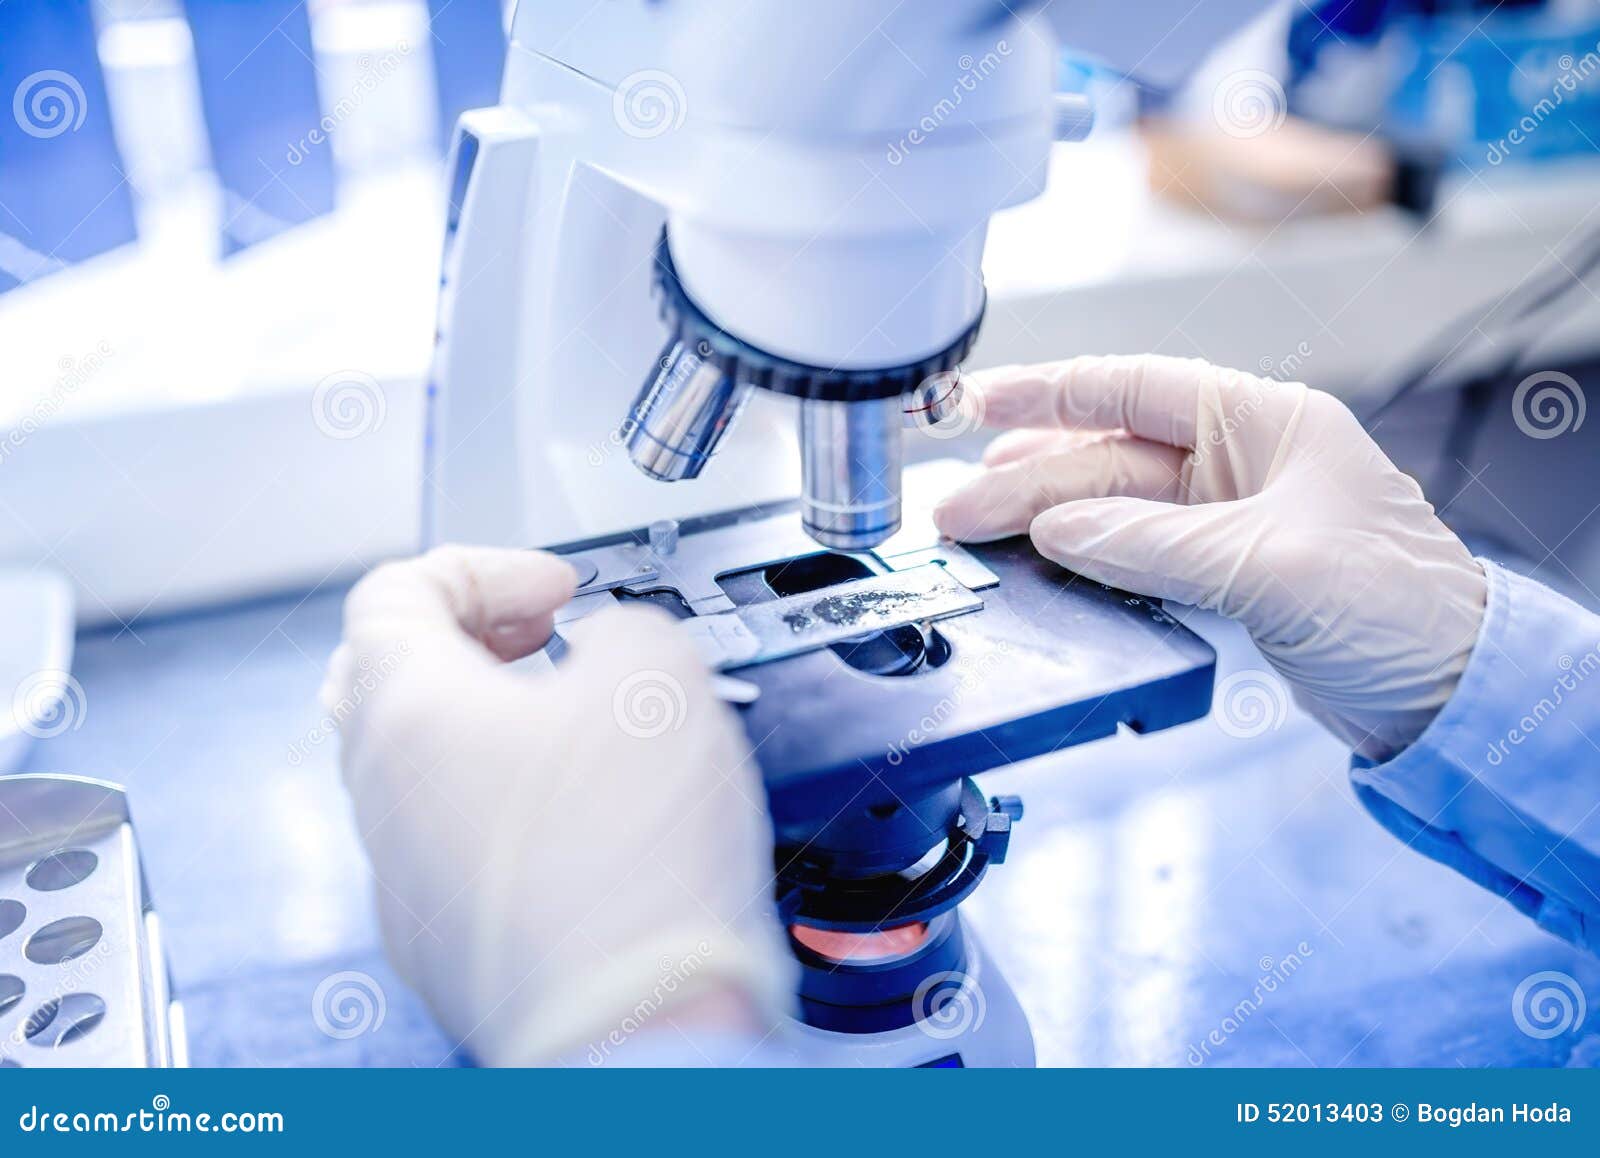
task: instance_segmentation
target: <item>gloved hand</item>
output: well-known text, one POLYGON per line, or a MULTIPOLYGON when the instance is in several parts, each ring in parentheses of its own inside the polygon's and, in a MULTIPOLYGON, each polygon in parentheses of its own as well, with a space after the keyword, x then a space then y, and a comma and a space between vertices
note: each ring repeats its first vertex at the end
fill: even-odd
POLYGON ((556 671, 527 672, 503 664, 540 648, 552 631, 552 612, 570 598, 576 578, 567 563, 542 552, 446 547, 414 560, 381 566, 355 586, 346 603, 344 635, 322 692, 326 709, 340 724, 343 774, 374 873, 383 934, 396 970, 428 1001, 443 1028, 486 1064, 530 1064, 566 1057, 597 1063, 621 1056, 632 1033, 699 1018, 711 1031, 764 1031, 791 1002, 793 964, 771 906, 772 838, 757 768, 736 720, 710 690, 708 675, 687 639, 659 611, 617 608, 564 629, 573 650, 556 671))
POLYGON ((1344 405, 1325 393, 1183 358, 1082 357, 1043 366, 1009 366, 973 376, 969 405, 986 426, 1012 429, 988 448, 985 472, 938 506, 934 518, 941 531, 957 539, 986 540, 1028 531, 1040 553, 1083 575, 1125 589, 1212 609, 1244 623, 1265 656, 1293 687, 1298 701, 1359 753, 1381 761, 1413 742, 1452 693, 1478 634, 1487 592, 1482 568, 1426 502, 1418 485, 1390 462, 1344 405))

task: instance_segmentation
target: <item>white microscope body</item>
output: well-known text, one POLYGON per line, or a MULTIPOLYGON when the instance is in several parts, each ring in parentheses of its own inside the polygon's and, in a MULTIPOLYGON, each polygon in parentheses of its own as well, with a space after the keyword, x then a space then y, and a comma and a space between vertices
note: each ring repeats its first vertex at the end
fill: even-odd
POLYGON ((429 538, 525 546, 614 530, 651 518, 695 514, 797 494, 796 401, 760 389, 703 477, 663 486, 637 470, 616 431, 667 336, 651 291, 653 257, 664 225, 682 285, 717 325, 772 354, 811 366, 848 369, 909 365, 952 342, 983 310, 981 255, 989 214, 1041 191, 1053 132, 1054 39, 990 2, 935 0, 884 10, 857 0, 760 1, 735 8, 712 0, 558 2, 518 5, 500 106, 466 113, 457 131, 428 459, 429 538))
MULTIPOLYGON (((981 266, 988 217, 1043 190, 1052 142, 1088 131, 1082 101, 1053 96, 1059 36, 1118 65, 1170 77, 1261 2, 1225 0, 1191 12, 1188 0, 1140 4, 1132 22, 1117 0, 1060 0, 1045 9, 997 0, 928 0, 892 5, 853 0, 604 0, 528 0, 516 8, 500 106, 467 112, 456 129, 426 456, 425 539, 530 547, 802 495, 807 531, 829 547, 865 550, 888 535, 898 518, 902 398, 872 388, 875 373, 917 373, 963 356, 986 305, 981 266), (660 265, 669 250, 674 290, 705 332, 735 347, 749 381, 719 380, 703 343, 669 342, 680 319, 663 315, 660 265), (822 392, 766 389, 789 374, 822 392), (689 407, 670 392, 687 384, 705 395, 689 407), (835 377, 858 392, 828 395, 835 377), (744 403, 737 432, 721 437, 744 403)), ((985 964, 990 1044, 959 1043, 964 1058, 1027 1064, 1033 1057, 1025 1021, 1000 976, 985 964)), ((908 1027, 898 1037, 863 1035, 855 1053, 886 1064, 918 1064, 958 1050, 908 1027)), ((847 1036, 796 1027, 800 1053, 851 1053, 847 1036)))
POLYGON ((893 6, 854 0, 660 0, 528 0, 516 6, 500 106, 467 112, 456 129, 427 456, 425 538, 527 546, 797 494, 796 400, 757 388, 739 427, 701 477, 663 487, 634 467, 617 429, 668 335, 651 289, 653 257, 664 226, 682 286, 717 327, 781 359, 838 371, 914 365, 974 325, 984 306, 981 261, 988 216, 1042 191, 1052 140, 1087 131, 1087 119, 1052 102, 1059 39, 1155 79, 1177 76, 1264 0, 1216 0, 1196 10, 1184 0, 1142 3, 1133 21, 1118 0, 1059 0, 1033 16, 1034 5, 984 0, 926 0, 893 6))

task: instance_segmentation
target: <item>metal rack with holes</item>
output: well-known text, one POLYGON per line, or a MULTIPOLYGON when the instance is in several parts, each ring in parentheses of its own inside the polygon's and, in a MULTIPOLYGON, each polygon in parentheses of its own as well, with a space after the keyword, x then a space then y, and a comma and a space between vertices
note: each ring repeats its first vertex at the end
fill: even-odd
POLYGON ((157 1067, 185 1064, 181 1007, 172 1000, 159 927, 145 883, 123 788, 107 782, 63 775, 27 775, 0 778, 0 1068, 90 1066, 157 1067))

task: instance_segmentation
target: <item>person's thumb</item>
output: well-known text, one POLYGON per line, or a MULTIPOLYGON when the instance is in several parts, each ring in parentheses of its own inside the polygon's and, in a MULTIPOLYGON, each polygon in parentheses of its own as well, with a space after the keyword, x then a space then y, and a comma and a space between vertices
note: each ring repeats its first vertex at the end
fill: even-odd
POLYGON ((1085 577, 1140 594, 1223 610, 1238 571, 1256 549, 1256 534, 1236 501, 1189 507, 1130 497, 1107 497, 1066 503, 1039 514, 1030 525, 1030 535, 1040 554, 1085 577))

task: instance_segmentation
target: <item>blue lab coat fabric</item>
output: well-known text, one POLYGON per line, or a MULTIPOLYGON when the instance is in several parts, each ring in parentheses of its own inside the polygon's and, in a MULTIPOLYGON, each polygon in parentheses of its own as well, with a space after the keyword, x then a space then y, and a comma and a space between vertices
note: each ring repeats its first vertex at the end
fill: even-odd
POLYGON ((1393 759, 1379 765, 1354 764, 1351 776, 1359 798, 1378 820, 1403 841, 1502 896, 1549 931, 1592 952, 1600 951, 1600 617, 1539 583, 1484 560, 1489 587, 1484 621, 1457 690, 1421 737, 1393 759))

